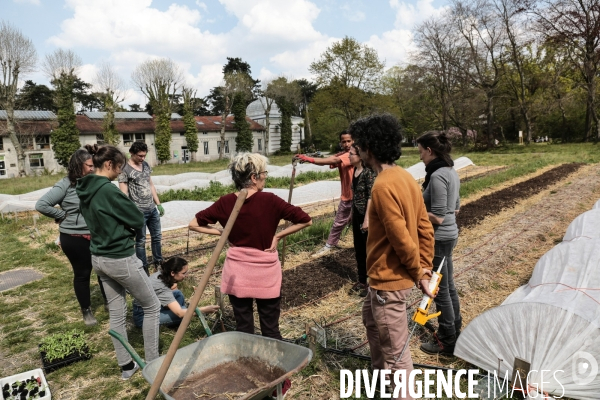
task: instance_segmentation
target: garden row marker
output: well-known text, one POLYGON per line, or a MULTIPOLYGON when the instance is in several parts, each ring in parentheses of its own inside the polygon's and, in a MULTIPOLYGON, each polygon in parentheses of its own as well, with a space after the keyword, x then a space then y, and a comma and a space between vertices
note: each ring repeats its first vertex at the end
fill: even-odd
POLYGON ((209 261, 197 289, 191 299, 188 307, 166 355, 147 395, 145 400, 150 400, 155 398, 170 366, 181 341, 189 324, 210 277, 221 252, 225 245, 229 235, 248 193, 246 189, 242 189, 239 193, 237 200, 231 214, 209 261))
MULTIPOLYGON (((299 160, 294 157, 292 160, 292 172, 290 182, 290 186, 288 198, 288 203, 292 204, 291 203, 292 197, 296 172, 296 166, 299 160)), ((285 263, 286 249, 286 237, 284 237, 283 240, 282 252, 281 263, 283 269, 285 263)), ((286 222, 285 226, 286 228, 288 224, 286 222)))

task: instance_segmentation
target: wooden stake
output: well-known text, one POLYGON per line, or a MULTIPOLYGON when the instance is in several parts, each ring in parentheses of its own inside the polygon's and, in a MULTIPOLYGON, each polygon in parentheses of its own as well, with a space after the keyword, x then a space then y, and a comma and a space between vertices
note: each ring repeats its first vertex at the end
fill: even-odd
POLYGON ((210 277, 221 252, 225 245, 234 223, 247 196, 247 189, 242 189, 239 194, 236 203, 210 259, 207 265, 201 280, 196 291, 190 300, 190 303, 183 318, 166 355, 147 395, 145 400, 151 400, 155 398, 170 366, 180 343, 190 322, 193 315, 210 277))

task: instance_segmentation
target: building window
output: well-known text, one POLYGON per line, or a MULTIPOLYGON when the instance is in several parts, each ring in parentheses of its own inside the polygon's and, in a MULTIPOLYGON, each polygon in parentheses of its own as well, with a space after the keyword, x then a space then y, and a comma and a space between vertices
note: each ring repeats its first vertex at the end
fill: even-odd
POLYGON ((221 154, 221 141, 219 141, 221 140, 217 141, 217 154, 221 154))
POLYGON ((97 144, 100 145, 105 144, 104 138, 103 134, 97 134, 96 137, 97 144))
POLYGON ((209 133, 207 131, 203 131, 202 133, 203 135, 207 135, 209 133))
POLYGON ((3 142, 3 138, 0 137, 0 151, 3 151, 4 149, 3 142))
POLYGON ((262 139, 258 139, 258 143, 257 141, 258 147, 258 151, 262 151, 262 139))
POLYGON ((23 149, 28 150, 32 150, 34 149, 33 144, 33 136, 27 135, 20 135, 19 137, 19 141, 23 148, 23 149))
POLYGON ((229 142, 227 139, 225 142, 224 149, 224 153, 228 154, 229 152, 229 142))
POLYGON ((203 142, 204 154, 205 155, 209 155, 209 142, 203 142))
POLYGON ((134 134, 123 134, 123 142, 125 146, 129 146, 133 144, 134 141, 139 142, 145 142, 145 134, 143 133, 136 133, 134 134))
POLYGON ((32 168, 40 168, 44 167, 44 163, 43 154, 41 153, 37 153, 35 154, 29 154, 30 166, 32 168))
POLYGON ((42 135, 44 136, 36 136, 35 141, 36 145, 36 149, 50 149, 50 136, 46 135, 42 135))

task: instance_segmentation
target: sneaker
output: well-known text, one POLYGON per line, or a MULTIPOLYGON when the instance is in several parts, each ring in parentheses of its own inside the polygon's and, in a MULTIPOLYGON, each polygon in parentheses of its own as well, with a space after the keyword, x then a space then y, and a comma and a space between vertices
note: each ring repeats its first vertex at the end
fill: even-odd
MULTIPOLYGON (((283 383, 282 388, 282 399, 285 398, 287 393, 291 387, 291 381, 290 379, 286 379, 283 383)), ((277 389, 275 389, 272 394, 271 396, 275 399, 277 399, 277 389)))
POLYGON ((95 318, 91 309, 91 307, 89 307, 85 309, 82 309, 83 319, 86 326, 92 326, 97 324, 97 320, 95 318))
POLYGON ((311 256, 313 258, 318 258, 327 254, 334 248, 333 246, 325 245, 325 246, 311 256))
POLYGON ((134 360, 134 368, 127 370, 122 371, 122 380, 127 380, 131 378, 139 368, 139 366, 134 360))

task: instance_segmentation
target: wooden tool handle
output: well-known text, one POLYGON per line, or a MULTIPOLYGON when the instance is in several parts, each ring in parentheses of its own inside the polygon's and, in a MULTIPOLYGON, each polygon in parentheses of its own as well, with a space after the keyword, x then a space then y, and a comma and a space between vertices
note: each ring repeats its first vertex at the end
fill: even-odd
POLYGON ((221 252, 226 242, 242 206, 247 196, 247 189, 242 189, 239 194, 236 203, 217 244, 207 265, 201 280, 193 296, 177 331, 166 355, 147 395, 145 400, 151 400, 155 398, 170 366, 175 354, 189 324, 210 277, 221 252))

